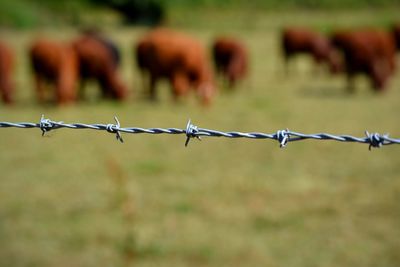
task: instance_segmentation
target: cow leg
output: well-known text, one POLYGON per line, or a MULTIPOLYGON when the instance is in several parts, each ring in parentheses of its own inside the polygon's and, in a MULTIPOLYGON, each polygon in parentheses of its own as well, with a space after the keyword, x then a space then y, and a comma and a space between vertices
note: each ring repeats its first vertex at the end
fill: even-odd
POLYGON ((145 92, 148 91, 150 86, 149 85, 149 79, 148 75, 145 71, 141 71, 141 76, 140 74, 141 78, 142 88, 141 92, 145 92))
POLYGON ((79 87, 78 96, 79 100, 83 100, 84 101, 86 100, 85 91, 86 84, 87 80, 85 78, 81 78, 80 82, 79 83, 79 87))
POLYGON ((103 73, 103 74, 97 77, 96 78, 98 86, 101 92, 101 97, 105 99, 110 98, 111 98, 112 94, 111 95, 110 81, 109 77, 107 73, 103 73))
POLYGON ((240 74, 241 63, 239 58, 235 57, 230 63, 227 69, 228 77, 228 85, 230 89, 234 89, 235 87, 236 81, 238 77, 240 74))
POLYGON ((10 77, 7 81, 6 88, 5 86, 4 99, 5 103, 10 104, 12 104, 14 100, 13 97, 14 86, 12 80, 11 82, 10 77))
POLYGON ((231 89, 235 89, 236 79, 237 74, 236 70, 235 70, 231 68, 229 68, 228 71, 227 79, 228 87, 231 89))
POLYGON ((57 81, 56 92, 56 98, 57 104, 61 104, 62 105, 71 102, 72 98, 72 92, 69 91, 73 89, 71 88, 69 88, 67 83, 66 82, 64 77, 62 77, 63 75, 60 76, 57 81))
POLYGON ((173 95, 175 100, 176 100, 181 96, 182 96, 186 95, 189 89, 189 82, 188 78, 185 73, 182 72, 178 72, 173 75, 172 79, 173 95))
POLYGON ((227 75, 226 69, 221 67, 219 74, 219 78, 222 85, 222 88, 225 89, 229 87, 229 85, 227 75))
POLYGON ((114 95, 113 80, 112 74, 111 71, 109 71, 103 75, 100 79, 99 82, 101 89, 102 93, 102 97, 106 99, 112 99, 114 95))
POLYGON ((220 65, 219 65, 217 66, 216 67, 216 71, 215 69, 216 74, 216 78, 218 83, 221 84, 222 88, 227 88, 228 86, 226 75, 226 71, 224 67, 220 65))
POLYGON ((12 96, 13 86, 8 73, 6 73, 2 74, 4 75, 0 74, 0 92, 2 96, 3 102, 7 104, 11 104, 13 101, 12 96))
POLYGON ((12 81, 13 61, 11 54, 11 52, 5 51, 3 50, 7 50, 2 47, 0 54, 0 92, 2 99, 5 104, 10 104, 13 102, 12 95, 14 87, 14 85, 12 81))
POLYGON ((235 87, 236 81, 234 77, 230 76, 228 81, 228 85, 230 89, 234 89, 235 87))
POLYGON ((149 95, 149 97, 151 101, 155 101, 157 100, 156 93, 156 88, 157 78, 156 76, 151 74, 150 77, 149 95))
POLYGON ((67 104, 71 103, 76 100, 76 96, 77 94, 76 89, 77 73, 76 66, 73 64, 75 63, 72 59, 68 58, 64 62, 59 74, 57 81, 57 100, 58 104, 67 104))

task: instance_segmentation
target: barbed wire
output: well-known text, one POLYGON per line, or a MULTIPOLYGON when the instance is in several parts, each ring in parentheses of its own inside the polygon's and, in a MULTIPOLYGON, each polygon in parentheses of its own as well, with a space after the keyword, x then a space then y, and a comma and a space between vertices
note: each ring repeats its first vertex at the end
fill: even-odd
POLYGON ((389 138, 389 134, 380 135, 379 133, 370 133, 365 130, 365 137, 356 137, 349 135, 335 135, 326 133, 306 134, 295 132, 288 129, 278 131, 270 134, 258 132, 254 132, 246 133, 234 131, 228 132, 200 128, 192 124, 189 119, 185 129, 173 128, 157 128, 121 127, 118 117, 114 117, 116 124, 97 124, 67 123, 54 121, 47 119, 42 115, 39 123, 21 122, 0 122, 0 128, 7 128, 11 127, 22 128, 37 128, 41 129, 43 137, 48 132, 61 128, 80 129, 103 130, 116 135, 116 139, 122 143, 124 142, 121 133, 140 134, 186 134, 185 146, 187 146, 192 138, 196 138, 200 140, 202 136, 211 137, 242 138, 257 139, 268 139, 277 140, 282 148, 286 147, 289 142, 298 141, 309 139, 322 140, 332 140, 342 142, 352 142, 369 144, 369 151, 372 148, 379 148, 384 145, 400 144, 400 139, 389 138))

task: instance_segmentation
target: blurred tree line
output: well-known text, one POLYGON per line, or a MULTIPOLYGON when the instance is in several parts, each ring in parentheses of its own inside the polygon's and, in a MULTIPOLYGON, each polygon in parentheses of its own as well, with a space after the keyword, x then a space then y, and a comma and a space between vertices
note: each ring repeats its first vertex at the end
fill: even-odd
POLYGON ((96 10, 107 10, 118 13, 124 22, 132 24, 138 24, 155 25, 165 20, 168 15, 168 10, 175 9, 190 10, 195 8, 232 9, 254 8, 258 10, 295 9, 343 9, 377 7, 400 7, 400 0, 250 0, 252 1, 244 0, 0 0, 0 26, 14 28, 26 28, 46 25, 69 24, 79 24, 81 21, 82 14, 87 14, 96 10))

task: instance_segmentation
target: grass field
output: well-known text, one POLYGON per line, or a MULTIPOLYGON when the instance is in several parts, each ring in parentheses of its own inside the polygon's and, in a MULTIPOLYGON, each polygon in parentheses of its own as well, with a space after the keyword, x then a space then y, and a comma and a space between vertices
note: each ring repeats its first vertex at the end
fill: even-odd
MULTIPOLYGON (((281 150, 277 141, 213 138, 205 138, 200 142, 193 140, 188 147, 184 147, 185 136, 123 134, 126 143, 116 143, 114 136, 103 132, 59 130, 42 137, 39 129, 0 129, 0 266, 285 266, 400 266, 400 147, 394 145, 368 151, 368 145, 322 141, 309 141, 289 143, 287 148, 281 150)), ((140 95, 140 79, 133 63, 131 49, 133 43, 144 32, 145 28, 121 28, 107 30, 123 49, 123 75, 134 93, 132 99, 122 104, 95 100, 65 108, 36 105, 26 57, 26 49, 31 39, 40 33, 31 31, 1 32, 18 51, 18 103, 13 107, 0 106, 0 121, 39 121, 41 114, 56 121, 92 123, 112 123, 116 114, 123 126, 184 128, 188 119, 200 127, 223 130, 274 132, 283 128, 306 133, 324 132, 362 136, 365 131, 387 133, 400 138, 400 72, 392 79, 386 92, 380 95, 374 94, 365 79, 359 77, 355 95, 346 95, 344 78, 315 72, 308 58, 298 58, 291 76, 284 75, 278 51, 278 29, 285 24, 306 24, 325 31, 336 26, 384 25, 397 17, 396 10, 334 12, 293 12, 275 14, 209 13, 206 20, 199 14, 190 17, 184 14, 174 14, 173 25, 187 31, 207 44, 219 33, 234 34, 243 38, 251 52, 251 75, 234 93, 221 90, 210 109, 202 108, 193 96, 179 104, 173 103, 166 84, 159 87, 160 101, 156 104, 147 103, 140 95)), ((41 30, 42 35, 68 39, 76 33, 70 28, 41 30)), ((91 86, 88 93, 96 98, 96 86, 91 86)))

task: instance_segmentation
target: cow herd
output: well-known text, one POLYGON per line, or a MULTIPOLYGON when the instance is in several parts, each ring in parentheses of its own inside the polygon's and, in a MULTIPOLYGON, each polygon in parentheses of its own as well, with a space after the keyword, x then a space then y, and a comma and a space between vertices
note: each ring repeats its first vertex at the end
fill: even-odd
MULTIPOLYGON (((29 50, 29 57, 37 100, 41 103, 50 101, 59 105, 69 104, 85 98, 84 89, 87 80, 95 80, 100 88, 102 97, 117 100, 125 100, 128 96, 130 91, 120 75, 119 67, 121 56, 117 45, 97 31, 93 30, 85 30, 76 38, 68 42, 63 42, 40 38, 32 41, 29 50)), ((216 90, 212 65, 205 47, 193 37, 183 33, 164 28, 156 28, 143 35, 132 47, 133 52, 137 66, 140 71, 145 88, 151 100, 157 99, 156 89, 157 83, 161 78, 169 82, 174 99, 181 98, 188 94, 190 90, 194 90, 202 104, 209 105, 214 97, 216 90)), ((229 86, 233 87, 237 81, 243 78, 246 72, 247 62, 247 56, 244 45, 232 38, 222 37, 216 39, 212 47, 213 58, 219 75, 229 81, 229 86)), ((0 40, 0 92, 4 103, 13 104, 15 87, 13 80, 14 62, 14 54, 11 48, 0 40)))
MULTIPOLYGON (((169 82, 174 100, 181 98, 193 90, 202 104, 209 105, 216 93, 215 75, 223 78, 229 87, 235 87, 238 81, 246 77, 248 70, 248 52, 243 42, 233 37, 217 37, 212 44, 211 51, 212 66, 207 49, 197 40, 187 34, 164 28, 157 28, 149 31, 133 44, 132 49, 137 67, 140 71, 142 80, 149 99, 157 100, 157 84, 161 79, 169 82)), ((36 95, 39 102, 51 101, 59 105, 69 104, 85 98, 84 89, 88 79, 97 81, 102 97, 117 100, 125 100, 131 92, 121 77, 119 68, 121 56, 117 45, 96 30, 86 30, 70 42, 63 42, 40 38, 33 41, 29 49, 29 56, 36 95)), ((328 36, 306 28, 294 27, 285 27, 281 33, 281 47, 287 71, 289 62, 294 55, 301 54, 311 55, 317 66, 325 65, 333 75, 344 75, 348 81, 348 91, 354 91, 353 79, 356 75, 362 74, 369 78, 372 88, 378 91, 383 90, 396 69, 396 51, 400 49, 400 23, 387 30, 370 29, 354 30, 336 30, 328 36)), ((0 94, 4 104, 12 104, 15 100, 14 66, 15 56, 12 49, 4 42, 0 40, 0 94)))
POLYGON ((313 58, 317 65, 326 65, 332 74, 344 74, 348 82, 348 92, 354 92, 354 77, 360 74, 364 75, 370 80, 372 88, 377 91, 381 91, 385 89, 389 80, 393 75, 396 69, 396 51, 400 49, 400 24, 394 24, 390 30, 374 29, 355 29, 337 30, 333 32, 328 36, 319 33, 306 28, 292 27, 285 28, 282 32, 281 39, 282 49, 287 71, 290 58, 298 54, 308 54, 313 58))

